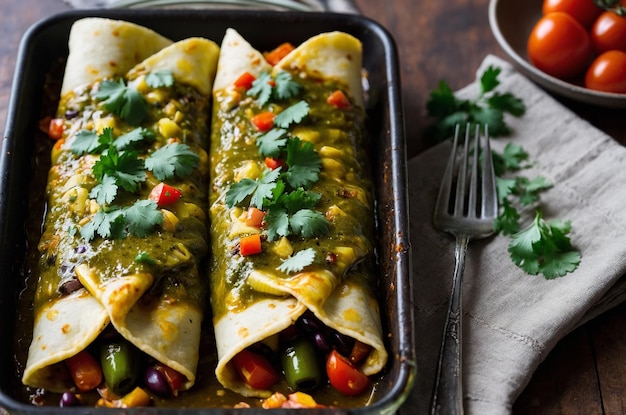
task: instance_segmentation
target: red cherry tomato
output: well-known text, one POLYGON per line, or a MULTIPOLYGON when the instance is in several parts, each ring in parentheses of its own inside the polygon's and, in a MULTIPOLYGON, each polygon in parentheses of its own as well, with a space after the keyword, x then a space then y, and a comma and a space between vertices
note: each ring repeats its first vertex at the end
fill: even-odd
POLYGON ((350 396, 354 396, 363 393, 368 386, 370 382, 369 378, 353 366, 348 359, 344 357, 334 349, 328 356, 326 364, 326 369, 327 375, 332 386, 342 394, 350 396))
POLYGON ((149 198, 155 201, 159 207, 160 207, 174 203, 181 197, 182 193, 179 189, 164 183, 158 183, 152 190, 149 196, 149 198))
POLYGON ((79 390, 83 392, 95 389, 102 381, 103 377, 101 368, 99 364, 91 354, 85 350, 84 350, 70 357, 65 360, 66 365, 73 380, 79 390))
POLYGON ((258 389, 267 389, 279 380, 279 375, 264 356, 247 350, 243 350, 234 357, 233 361, 236 369, 244 381, 253 388, 258 389))
POLYGON ((544 15, 549 13, 558 11, 567 13, 573 17, 583 25, 584 27, 589 28, 598 16, 602 13, 602 9, 596 6, 592 0, 544 0, 542 10, 544 15))
POLYGON ((572 78, 583 73, 591 59, 593 51, 589 34, 581 24, 568 14, 561 12, 553 12, 544 16, 537 22, 530 35, 527 46, 527 51, 531 62, 539 69, 548 74, 558 78, 565 79, 572 78))
POLYGON ((618 93, 626 93, 626 52, 614 50, 605 52, 597 57, 588 69, 585 78, 585 86, 590 89, 607 92, 618 93))
POLYGON ((610 11, 605 11, 596 20, 590 30, 591 39, 594 48, 597 53, 601 53, 610 50, 617 50, 626 51, 626 17, 621 17, 610 11))

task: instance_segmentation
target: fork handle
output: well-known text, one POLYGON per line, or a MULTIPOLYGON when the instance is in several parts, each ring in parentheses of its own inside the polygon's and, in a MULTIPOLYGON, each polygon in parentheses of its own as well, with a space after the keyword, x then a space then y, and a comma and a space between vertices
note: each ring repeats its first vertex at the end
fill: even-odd
POLYGON ((465 256, 470 237, 459 234, 456 238, 455 259, 455 267, 449 306, 439 357, 433 397, 431 407, 431 414, 459 415, 463 413, 462 364, 462 284, 465 262, 465 256))

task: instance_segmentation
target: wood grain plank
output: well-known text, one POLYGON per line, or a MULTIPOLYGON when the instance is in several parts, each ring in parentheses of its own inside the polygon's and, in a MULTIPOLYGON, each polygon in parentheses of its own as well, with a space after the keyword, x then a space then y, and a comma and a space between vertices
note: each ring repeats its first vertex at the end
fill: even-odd
POLYGON ((622 304, 589 323, 589 330, 596 359, 597 371, 603 403, 603 408, 606 414, 626 414, 626 358, 626 331, 622 328, 626 327, 626 304, 622 304))
POLYGON ((595 361, 588 326, 583 326, 562 339, 538 368, 527 387, 515 403, 513 414, 518 415, 534 414, 549 415, 572 414, 586 415, 602 413, 600 409, 602 405, 599 384, 596 376, 595 361))

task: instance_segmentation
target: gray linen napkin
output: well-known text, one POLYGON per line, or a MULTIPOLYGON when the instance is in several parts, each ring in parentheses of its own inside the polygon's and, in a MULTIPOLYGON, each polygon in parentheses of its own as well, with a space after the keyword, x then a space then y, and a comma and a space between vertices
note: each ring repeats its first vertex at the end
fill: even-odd
MULTIPOLYGON (((626 268, 626 149, 610 138, 565 108, 499 58, 487 55, 477 73, 492 65, 502 67, 499 90, 513 92, 527 104, 527 113, 521 118, 508 118, 507 122, 514 129, 511 137, 492 139, 492 146, 500 151, 509 140, 523 146, 535 165, 523 174, 531 178, 542 175, 555 185, 541 196, 544 219, 559 219, 572 221, 571 241, 582 254, 582 262, 575 272, 554 280, 527 275, 513 264, 507 251, 509 238, 499 235, 489 239, 470 242, 463 289, 464 301, 464 403, 467 413, 485 415, 510 413, 514 401, 528 382, 535 369, 559 340, 579 324, 626 299, 623 274, 626 268)), ((434 229, 431 221, 435 198, 450 146, 449 140, 409 160, 408 171, 414 286, 418 375, 415 387, 405 408, 412 413, 427 413, 447 306, 453 268, 454 243, 452 237, 434 229)), ((458 93, 476 95, 477 85, 473 84, 458 93)), ((534 210, 525 213, 530 221, 534 210)))

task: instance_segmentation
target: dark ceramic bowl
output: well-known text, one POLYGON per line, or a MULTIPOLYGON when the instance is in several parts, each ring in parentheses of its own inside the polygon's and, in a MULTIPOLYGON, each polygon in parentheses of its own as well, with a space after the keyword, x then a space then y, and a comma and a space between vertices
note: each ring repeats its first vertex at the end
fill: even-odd
POLYGON ((489 20, 492 31, 496 39, 505 52, 513 62, 519 71, 536 83, 550 92, 576 101, 599 106, 615 108, 626 108, 626 94, 607 93, 588 89, 579 84, 564 81, 547 74, 536 68, 529 60, 526 49, 529 36, 533 28, 542 15, 542 8, 543 0, 491 0, 489 7, 489 20))

